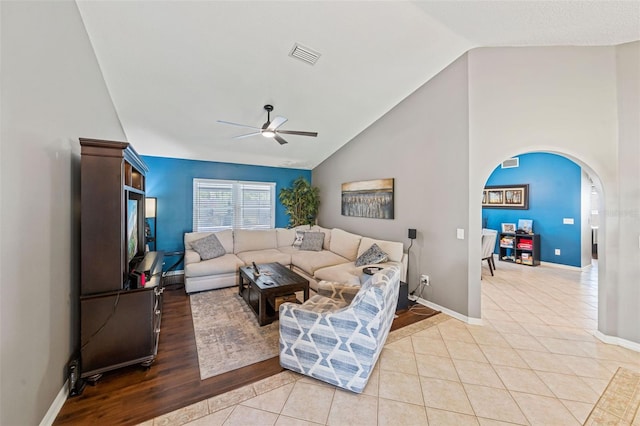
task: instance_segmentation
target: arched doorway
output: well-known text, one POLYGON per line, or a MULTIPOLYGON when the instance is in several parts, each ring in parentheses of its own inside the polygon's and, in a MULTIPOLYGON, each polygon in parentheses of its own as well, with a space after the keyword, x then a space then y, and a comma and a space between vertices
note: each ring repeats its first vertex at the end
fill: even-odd
MULTIPOLYGON (((522 153, 514 153, 508 157, 497 159, 492 168, 485 171, 482 189, 478 187, 478 193, 482 195, 485 185, 503 184, 507 181, 493 180, 492 176, 496 168, 501 169, 503 161, 523 157, 526 161, 535 156, 558 160, 548 162, 547 167, 539 167, 539 173, 545 173, 543 181, 530 187, 529 201, 533 203, 530 210, 511 210, 510 215, 497 213, 493 219, 487 218, 484 213, 482 196, 476 197, 478 207, 469 210, 478 212, 477 220, 470 218, 470 249, 469 306, 470 318, 481 318, 480 303, 473 303, 474 295, 479 302, 482 280, 471 275, 477 272, 481 277, 481 272, 471 264, 478 256, 473 257, 475 246, 481 247, 480 241, 473 242, 473 236, 481 234, 480 229, 485 226, 500 232, 502 223, 515 223, 517 229, 518 218, 533 220, 533 233, 547 234, 546 245, 542 234, 542 246, 541 261, 556 266, 576 269, 592 267, 592 259, 598 257, 602 262, 605 233, 604 224, 604 195, 601 180, 592 168, 579 159, 566 153, 548 150, 533 150, 522 153), (554 214, 548 211, 554 208, 554 200, 558 198, 556 193, 542 208, 545 218, 540 222, 541 194, 568 189, 572 190, 572 194, 564 194, 565 198, 573 200, 573 206, 568 213, 562 209, 554 214), (569 164, 568 169, 572 169, 572 185, 564 185, 562 170, 554 174, 553 167, 564 164, 569 164), (600 250, 594 256, 593 247, 593 234, 600 250), (474 222, 479 226, 478 233, 473 232, 474 222), (597 231, 593 233, 592 224, 596 226, 597 231), (594 224, 594 216, 598 222, 594 224)), ((512 173, 515 180, 508 182, 513 184, 532 183, 531 179, 523 177, 523 173, 512 173)), ((603 272, 601 268, 593 268, 597 284, 602 284, 603 272)), ((598 306, 603 302, 602 289, 598 291, 598 306)), ((528 172, 524 166, 521 162, 521 172, 528 172)), ((603 311, 599 308, 599 316, 603 311)), ((532 161, 534 167, 537 161, 532 161)), ((510 166, 515 162, 509 161, 510 166)))
POLYGON ((503 161, 490 175, 485 185, 482 210, 483 226, 501 232, 503 227, 515 227, 516 232, 527 232, 536 236, 535 258, 527 251, 519 253, 517 259, 512 259, 514 253, 506 249, 501 252, 509 252, 510 256, 501 260, 527 264, 536 264, 540 262, 567 267, 582 268, 590 266, 592 259, 592 212, 599 209, 591 207, 593 179, 577 164, 570 159, 556 154, 543 152, 535 152, 522 154, 503 161), (526 258, 521 259, 520 254, 526 258))

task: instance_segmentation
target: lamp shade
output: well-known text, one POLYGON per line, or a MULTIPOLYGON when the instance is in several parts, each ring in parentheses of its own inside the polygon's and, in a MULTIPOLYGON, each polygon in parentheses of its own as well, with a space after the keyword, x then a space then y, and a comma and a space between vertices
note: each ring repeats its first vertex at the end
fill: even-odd
POLYGON ((155 218, 156 216, 157 198, 153 197, 148 197, 146 198, 145 199, 145 218, 155 218))

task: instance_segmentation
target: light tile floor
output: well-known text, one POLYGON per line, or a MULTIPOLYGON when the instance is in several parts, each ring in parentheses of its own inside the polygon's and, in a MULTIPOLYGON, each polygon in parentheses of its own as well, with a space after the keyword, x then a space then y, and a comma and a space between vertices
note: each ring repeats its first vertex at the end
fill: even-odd
POLYGON ((469 325, 442 314, 391 333, 374 372, 363 394, 357 395, 291 372, 285 372, 237 390, 203 401, 149 421, 145 425, 479 425, 578 425, 584 423, 619 366, 640 373, 640 353, 618 346, 608 345, 593 337, 597 324, 597 263, 584 271, 568 270, 541 265, 535 268, 498 262, 498 269, 493 277, 483 267, 482 308, 483 325, 469 325))

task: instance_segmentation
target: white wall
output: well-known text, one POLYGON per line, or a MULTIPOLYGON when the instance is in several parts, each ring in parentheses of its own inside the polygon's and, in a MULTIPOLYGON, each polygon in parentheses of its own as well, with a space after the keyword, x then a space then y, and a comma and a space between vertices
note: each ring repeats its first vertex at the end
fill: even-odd
POLYGON ((583 268, 591 265, 592 259, 592 247, 591 202, 593 197, 592 192, 592 184, 591 180, 585 171, 581 170, 581 206, 580 210, 581 214, 581 265, 583 268))
POLYGON ((1 23, 2 99, 0 171, 1 195, 1 265, 2 289, 0 293, 1 329, 1 382, 0 425, 32 425, 40 423, 66 380, 66 366, 78 341, 76 334, 79 267, 79 224, 78 220, 79 174, 79 136, 121 140, 125 139, 75 3, 71 1, 41 2, 0 2, 1 23))
POLYGON ((619 205, 616 211, 619 216, 619 246, 614 248, 617 254, 617 265, 612 266, 619 271, 617 275, 617 310, 606 314, 610 317, 616 315, 617 329, 610 332, 612 335, 640 343, 640 284, 640 42, 633 42, 616 47, 617 82, 619 137, 618 143, 619 179, 619 205))
POLYGON ((466 228, 469 219, 467 202, 468 186, 468 121, 467 56, 463 55, 446 69, 412 94, 312 171, 312 183, 320 188, 321 204, 319 222, 323 226, 340 228, 366 236, 404 242, 408 248, 408 228, 417 228, 417 237, 410 252, 408 281, 410 290, 417 288, 419 273, 430 274, 432 284, 422 295, 425 299, 463 314, 467 315, 467 241, 456 239, 456 228, 466 228), (395 220, 388 220, 341 216, 341 183, 378 178, 395 178, 395 220))
MULTIPOLYGON (((504 158, 521 152, 546 151, 564 154, 582 166, 599 186, 603 201, 599 238, 599 330, 604 334, 640 343, 638 325, 638 228, 637 221, 639 180, 638 175, 638 92, 637 42, 634 47, 618 48, 612 47, 496 48, 478 49, 470 52, 470 155, 472 159, 470 177, 472 191, 479 191, 495 164, 504 158), (635 249, 631 247, 631 238, 626 235, 629 229, 635 229, 635 249), (631 178, 621 184, 623 174, 631 178), (632 221, 623 230, 622 224, 628 220, 632 221), (623 254, 621 243, 630 251, 623 254)), ((471 219, 481 209, 470 201, 471 219)))

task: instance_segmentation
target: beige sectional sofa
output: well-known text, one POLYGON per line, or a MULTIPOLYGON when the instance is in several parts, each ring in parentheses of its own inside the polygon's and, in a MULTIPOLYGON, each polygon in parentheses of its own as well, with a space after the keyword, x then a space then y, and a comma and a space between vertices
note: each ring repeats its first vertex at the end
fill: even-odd
POLYGON ((329 229, 317 226, 304 226, 291 229, 279 228, 264 230, 227 230, 214 233, 227 254, 208 260, 203 260, 190 244, 213 233, 201 232, 184 233, 185 255, 185 290, 190 293, 238 285, 238 268, 245 265, 277 262, 290 268, 308 280, 312 289, 317 290, 317 282, 323 280, 356 285, 361 284, 362 268, 372 265, 355 266, 356 259, 370 248, 374 243, 388 255, 388 261, 375 266, 400 265, 402 281, 406 281, 406 273, 407 257, 404 253, 403 244, 399 242, 372 239, 348 232, 338 228, 329 229), (303 250, 293 245, 296 238, 296 231, 321 232, 325 234, 321 251, 303 250))

